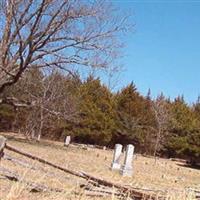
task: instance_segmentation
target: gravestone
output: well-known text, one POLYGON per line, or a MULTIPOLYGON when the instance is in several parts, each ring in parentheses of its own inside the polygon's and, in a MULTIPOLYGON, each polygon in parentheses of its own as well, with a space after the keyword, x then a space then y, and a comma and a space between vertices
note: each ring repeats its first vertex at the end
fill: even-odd
POLYGON ((121 174, 124 176, 132 176, 133 172, 132 161, 133 160, 134 146, 130 144, 128 146, 127 144, 125 157, 124 164, 121 170, 121 174))
POLYGON ((65 137, 64 146, 69 146, 71 140, 71 136, 67 136, 65 137))
POLYGON ((113 160, 111 167, 112 170, 119 170, 121 166, 119 162, 121 153, 122 153, 122 145, 120 144, 116 144, 115 147, 114 151, 113 160))
POLYGON ((0 161, 3 156, 4 154, 4 148, 6 144, 6 138, 2 136, 0 136, 0 161))

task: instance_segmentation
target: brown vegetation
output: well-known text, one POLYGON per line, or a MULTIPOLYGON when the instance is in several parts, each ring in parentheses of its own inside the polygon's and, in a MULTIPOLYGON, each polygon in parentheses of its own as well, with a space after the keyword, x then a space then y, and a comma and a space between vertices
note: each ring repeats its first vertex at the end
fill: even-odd
MULTIPOLYGON (((73 145, 67 148, 62 146, 64 144, 57 142, 43 141, 40 143, 34 143, 28 142, 22 137, 20 138, 14 137, 12 141, 10 138, 8 143, 35 155, 36 155, 40 152, 39 156, 56 164, 72 170, 86 172, 100 178, 125 185, 129 185, 131 187, 140 189, 153 190, 162 193, 168 193, 169 198, 179 199, 181 200, 180 196, 184 195, 189 187, 197 190, 200 189, 199 181, 200 173, 198 170, 189 168, 182 166, 182 163, 177 162, 166 159, 158 159, 156 165, 153 158, 148 158, 137 154, 134 160, 134 175, 132 178, 122 177, 116 172, 109 171, 110 166, 112 159, 112 151, 89 148, 86 150, 81 149, 73 145)), ((77 186, 85 182, 69 174, 67 174, 43 164, 41 164, 36 161, 32 161, 27 158, 20 156, 19 155, 6 150, 5 152, 11 156, 32 162, 32 167, 38 167, 44 171, 30 169, 13 163, 10 161, 5 159, 1 161, 1 165, 17 172, 23 175, 24 179, 40 184, 44 184, 53 188, 59 188, 69 192, 68 195, 73 199, 75 198, 73 192, 77 190, 77 186), (56 173, 56 176, 48 176, 52 173, 56 173), (67 180, 63 180, 64 176, 67 180)), ((4 186, 1 189, 1 198, 7 198, 12 192, 20 192, 15 195, 24 196, 29 199, 37 199, 38 194, 34 194, 30 195, 21 185, 17 190, 16 185, 20 186, 20 183, 13 184, 9 181, 2 179, 0 183, 4 186), (10 191, 8 196, 6 194, 10 191)), ((62 195, 54 192, 50 194, 50 196, 57 195, 62 195)), ((45 193, 41 193, 40 197, 45 199, 45 193)), ((83 195, 83 199, 88 197, 83 195)), ((61 194, 65 196, 67 194, 61 194)), ((21 182, 22 186, 23 182, 21 182)))

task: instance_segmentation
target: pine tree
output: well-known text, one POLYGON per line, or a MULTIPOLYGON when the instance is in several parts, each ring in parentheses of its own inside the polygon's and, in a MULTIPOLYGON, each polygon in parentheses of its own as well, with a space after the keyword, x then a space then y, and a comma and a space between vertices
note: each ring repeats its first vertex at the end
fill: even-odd
POLYGON ((137 150, 145 151, 149 151, 151 145, 146 145, 147 141, 151 139, 150 134, 151 136, 151 130, 150 125, 151 127, 152 113, 150 108, 150 104, 151 100, 149 98, 145 98, 138 93, 137 89, 133 83, 133 82, 124 88, 116 95, 117 101, 117 124, 118 128, 116 133, 115 140, 126 144, 128 143, 132 143, 137 146, 137 150))
POLYGON ((113 130, 115 125, 114 120, 113 107, 114 105, 112 101, 112 95, 108 88, 101 84, 100 80, 93 77, 89 76, 85 82, 81 85, 79 90, 80 94, 80 106, 79 125, 74 128, 74 135, 76 140, 83 142, 102 145, 107 144, 111 141, 112 135, 113 130))
POLYGON ((185 103, 184 98, 179 96, 175 100, 172 104, 171 106, 173 115, 171 121, 171 125, 170 123, 171 131, 170 129, 171 134, 166 145, 166 149, 167 149, 170 156, 177 156, 182 157, 187 159, 193 164, 195 164, 200 155, 200 122, 195 113, 194 110, 185 103))

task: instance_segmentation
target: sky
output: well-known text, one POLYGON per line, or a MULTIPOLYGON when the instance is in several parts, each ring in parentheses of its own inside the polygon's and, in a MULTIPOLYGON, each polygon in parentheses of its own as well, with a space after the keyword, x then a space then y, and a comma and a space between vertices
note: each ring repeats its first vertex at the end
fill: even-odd
POLYGON ((179 95, 184 95, 186 101, 189 103, 195 102, 200 94, 200 40, 200 1, 175 1, 170 0, 166 1, 148 1, 140 0, 136 1, 132 0, 111 0, 116 6, 120 7, 123 12, 131 12, 132 16, 128 19, 131 23, 135 24, 133 33, 128 33, 124 39, 125 47, 123 51, 124 56, 120 61, 124 69, 120 76, 120 80, 117 87, 122 88, 132 81, 134 82, 140 92, 145 96, 150 87, 152 95, 154 97, 162 92, 166 95, 165 96, 173 98, 179 95))

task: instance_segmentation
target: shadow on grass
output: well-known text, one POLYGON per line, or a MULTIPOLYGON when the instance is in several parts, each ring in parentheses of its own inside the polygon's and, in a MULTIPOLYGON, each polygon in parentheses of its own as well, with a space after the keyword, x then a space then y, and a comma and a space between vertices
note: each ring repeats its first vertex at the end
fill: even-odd
POLYGON ((188 163, 177 163, 178 166, 185 167, 193 169, 200 170, 200 165, 199 164, 193 165, 192 165, 188 163))
POLYGON ((19 138, 15 136, 4 135, 6 136, 4 137, 6 137, 8 141, 16 141, 16 142, 28 144, 36 146, 41 147, 47 146, 55 149, 66 149, 66 147, 64 147, 64 143, 63 142, 63 146, 60 144, 51 143, 54 141, 48 141, 42 140, 39 142, 35 140, 29 140, 25 138, 19 138))

